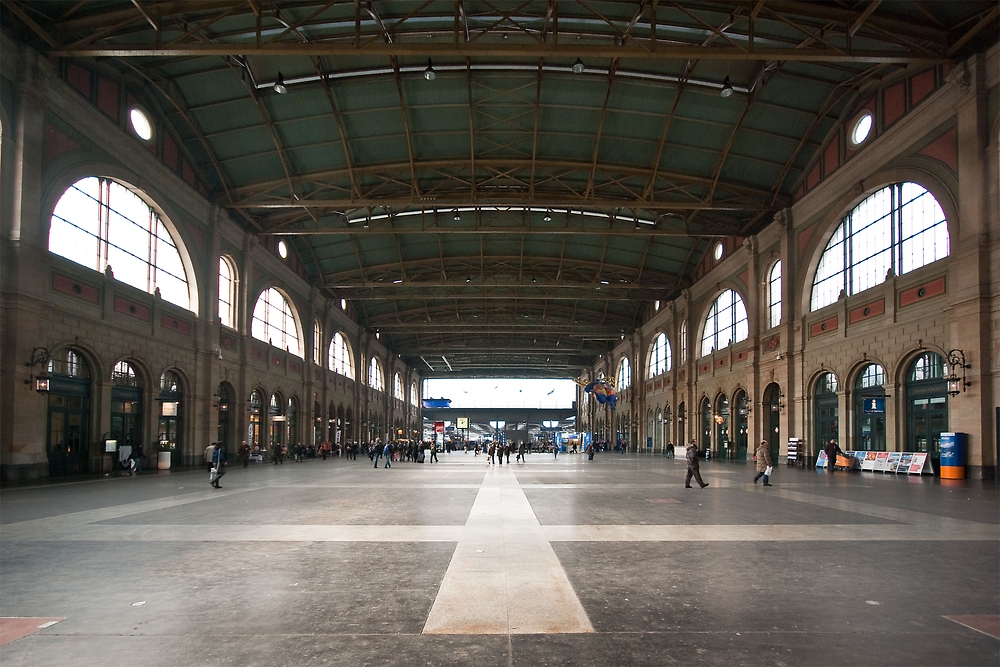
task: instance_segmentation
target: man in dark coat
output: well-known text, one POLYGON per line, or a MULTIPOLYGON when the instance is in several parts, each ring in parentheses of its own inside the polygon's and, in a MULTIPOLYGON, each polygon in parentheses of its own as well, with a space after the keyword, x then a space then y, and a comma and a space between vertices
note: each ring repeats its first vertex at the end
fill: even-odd
POLYGON ((697 446, 693 440, 689 442, 686 448, 687 471, 685 481, 685 488, 692 488, 690 483, 693 475, 702 489, 710 485, 703 482, 700 472, 700 463, 698 457, 697 446))
POLYGON ((835 440, 831 438, 827 445, 824 448, 828 461, 828 466, 829 472, 833 473, 835 470, 837 458, 837 454, 845 455, 835 440))

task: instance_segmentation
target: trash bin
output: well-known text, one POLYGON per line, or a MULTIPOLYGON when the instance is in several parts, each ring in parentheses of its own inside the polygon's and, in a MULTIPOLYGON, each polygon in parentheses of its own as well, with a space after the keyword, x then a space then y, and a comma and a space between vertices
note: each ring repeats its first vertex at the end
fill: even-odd
POLYGON ((942 479, 965 479, 965 454, 967 434, 946 432, 941 434, 940 445, 940 475, 942 479))
POLYGON ((171 465, 171 451, 159 451, 157 454, 157 468, 160 470, 166 470, 170 469, 171 465))

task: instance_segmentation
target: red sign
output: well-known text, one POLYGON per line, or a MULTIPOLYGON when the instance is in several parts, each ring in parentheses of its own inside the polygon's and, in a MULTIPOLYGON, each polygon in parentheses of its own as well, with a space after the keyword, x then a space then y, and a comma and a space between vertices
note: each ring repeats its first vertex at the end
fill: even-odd
POLYGON ((445 426, 444 421, 436 421, 434 424, 434 433, 445 433, 445 426))

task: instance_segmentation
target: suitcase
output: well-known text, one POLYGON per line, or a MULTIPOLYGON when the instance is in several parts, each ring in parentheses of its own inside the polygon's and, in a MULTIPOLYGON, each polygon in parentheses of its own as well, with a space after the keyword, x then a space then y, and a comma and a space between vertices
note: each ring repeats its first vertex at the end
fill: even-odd
POLYGON ((417 454, 416 461, 418 463, 424 463, 425 461, 425 455, 423 451, 422 450, 417 454))

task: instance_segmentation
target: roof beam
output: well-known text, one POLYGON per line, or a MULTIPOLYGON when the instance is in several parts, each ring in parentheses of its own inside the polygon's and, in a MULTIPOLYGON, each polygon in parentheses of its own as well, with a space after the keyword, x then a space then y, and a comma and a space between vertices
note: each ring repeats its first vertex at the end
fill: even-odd
MULTIPOLYGON (((405 42, 383 43, 373 42, 357 46, 347 42, 274 43, 257 46, 251 43, 176 44, 159 48, 147 44, 71 45, 54 49, 49 55, 60 57, 112 57, 123 58, 144 57, 265 56, 417 57, 487 58, 491 57, 536 59, 543 58, 624 58, 636 60, 685 60, 689 59, 739 61, 781 60, 781 61, 901 64, 915 63, 924 64, 948 62, 953 58, 942 52, 937 54, 907 50, 811 48, 756 48, 752 53, 742 48, 721 46, 706 48, 696 45, 658 44, 655 50, 629 44, 555 44, 537 43, 508 45, 474 41, 457 45, 405 42)), ((118 26, 101 32, 112 33, 118 26)))

